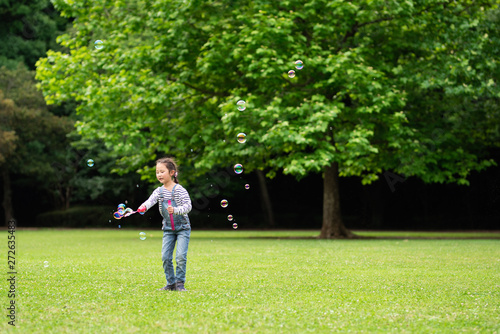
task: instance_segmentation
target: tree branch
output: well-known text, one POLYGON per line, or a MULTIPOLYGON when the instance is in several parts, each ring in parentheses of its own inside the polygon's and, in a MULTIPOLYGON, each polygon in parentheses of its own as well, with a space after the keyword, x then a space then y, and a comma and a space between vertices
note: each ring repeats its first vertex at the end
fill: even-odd
POLYGON ((226 93, 220 93, 209 90, 202 88, 194 86, 186 82, 183 82, 184 85, 195 90, 207 95, 223 97, 227 97, 229 95, 226 93))

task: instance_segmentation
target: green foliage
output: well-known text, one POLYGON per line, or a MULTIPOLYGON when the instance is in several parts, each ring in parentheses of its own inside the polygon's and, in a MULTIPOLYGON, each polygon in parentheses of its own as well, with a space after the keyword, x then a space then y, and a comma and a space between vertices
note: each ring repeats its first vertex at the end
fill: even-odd
POLYGON ((52 104, 74 99, 79 102, 77 130, 85 138, 98 138, 120 158, 118 172, 139 171, 144 179, 153 180, 151 161, 163 154, 175 155, 183 165, 196 167, 188 176, 192 178, 215 167, 243 163, 246 172, 265 168, 271 178, 279 169, 300 178, 338 162, 340 176, 361 176, 363 184, 373 182, 384 169, 419 177, 428 182, 457 182, 466 185, 468 173, 493 165, 494 161, 485 159, 484 150, 499 139, 498 78, 498 5, 496 1, 456 2, 429 0, 396 2, 376 1, 189 1, 185 2, 158 0, 153 2, 116 1, 88 6, 56 0, 53 4, 64 16, 76 18, 71 31, 57 39, 70 53, 50 51, 38 64, 37 74, 47 102, 52 104), (293 79, 286 75, 298 58, 305 63, 293 79), (235 140, 238 132, 246 132, 248 141, 243 146, 235 140), (238 99, 247 101, 247 109, 241 112, 236 109, 238 99), (92 44, 97 39, 104 40, 104 49, 96 50, 92 44))
MULTIPOLYGON (((17 326, 25 332, 61 333, 154 332, 174 333, 306 333, 366 332, 387 333, 473 332, 490 333, 498 332, 498 284, 500 251, 497 240, 313 240, 289 240, 287 236, 312 238, 318 231, 279 231, 267 232, 231 230, 223 232, 192 231, 188 254, 186 292, 156 290, 166 284, 160 255, 162 230, 147 231, 147 240, 139 240, 139 230, 128 230, 124 227, 120 230, 20 230, 17 234, 22 270, 18 271, 16 296, 17 326)), ((0 331, 6 332, 10 326, 2 320, 0 331)))
POLYGON ((115 165, 115 156, 109 156, 109 152, 103 148, 102 144, 88 140, 86 145, 72 147, 70 142, 80 140, 78 134, 71 134, 74 129, 74 116, 57 116, 49 111, 41 93, 36 87, 34 73, 20 66, 15 70, 10 70, 4 67, 0 70, 0 144, 0 167, 5 167, 14 175, 24 176, 20 182, 35 184, 49 195, 55 208, 67 207, 70 202, 102 200, 107 196, 108 202, 124 193, 130 194, 131 184, 137 184, 138 178, 134 175, 128 175, 119 180, 108 176, 110 171, 115 165), (92 157, 96 162, 95 167, 89 168, 85 162, 92 157))
MULTIPOLYGON (((456 177, 450 167, 458 163, 462 166, 454 171, 461 176, 457 178, 458 184, 469 184, 465 177, 474 168, 480 170, 495 163, 491 161, 480 161, 488 147, 498 146, 500 135, 498 124, 500 117, 500 109, 498 105, 500 92, 495 82, 500 75, 500 70, 495 60, 499 55, 500 36, 497 28, 500 15, 498 6, 488 11, 483 7, 463 6, 458 4, 454 11, 458 14, 447 16, 441 15, 423 16, 422 24, 437 37, 423 44, 421 36, 414 40, 408 39, 406 45, 414 45, 413 49, 418 51, 398 60, 398 67, 392 70, 397 73, 403 71, 404 64, 408 64, 405 77, 401 82, 408 90, 408 97, 409 120, 420 137, 412 151, 415 155, 412 161, 420 160, 418 167, 427 174, 421 176, 425 182, 450 182, 456 177), (466 13, 466 19, 461 19, 462 13, 466 13)), ((407 174, 411 167, 403 163, 401 171, 407 174)))
POLYGON ((0 129, 5 141, 10 140, 7 146, 9 152, 2 157, 3 164, 16 173, 34 176, 37 181, 42 181, 50 178, 52 173, 51 162, 57 159, 57 154, 63 152, 66 134, 72 129, 73 124, 69 119, 56 116, 48 112, 42 94, 35 88, 34 73, 20 66, 15 70, 9 70, 4 67, 0 69, 0 90, 3 96, 0 111, 0 129))
POLYGON ((134 191, 139 181, 139 176, 135 173, 121 173, 120 178, 110 172, 116 168, 116 154, 107 149, 101 141, 90 138, 83 138, 74 131, 69 136, 71 141, 70 146, 72 151, 79 158, 72 164, 67 164, 66 167, 73 168, 73 176, 70 183, 74 189, 71 199, 73 203, 86 203, 90 202, 95 203, 113 203, 117 205, 116 201, 123 201, 127 198, 133 197, 134 191), (89 167, 87 162, 90 159, 94 160, 94 166, 89 167))
MULTIPOLYGON (((110 155, 100 142, 87 139, 85 145, 72 147, 71 143, 82 139, 76 134, 72 133, 77 117, 74 112, 77 103, 72 98, 57 106, 47 106, 40 91, 36 89, 33 74, 23 67, 34 68, 35 63, 40 57, 45 55, 47 49, 62 50, 55 40, 58 33, 65 29, 68 19, 60 17, 50 2, 46 0, 28 2, 24 1, 4 1, 0 13, 0 26, 2 33, 0 47, 0 122, 0 168, 8 168, 13 180, 14 193, 21 185, 47 196, 45 210, 68 207, 70 202, 89 201, 111 202, 121 197, 132 197, 131 184, 137 184, 138 175, 128 175, 119 179, 109 177, 109 172, 115 165, 116 157, 110 155), (92 169, 86 166, 86 161, 91 157, 96 160, 96 166, 92 169)), ((14 203, 14 207, 23 207, 18 203, 14 203)))
POLYGON ((49 112, 42 95, 36 88, 34 77, 34 73, 19 65, 17 69, 10 70, 5 67, 0 68, 0 141, 2 145, 0 149, 0 167, 5 168, 13 175, 19 176, 20 182, 26 185, 31 184, 34 188, 42 190, 49 195, 49 202, 58 207, 64 207, 69 200, 70 192, 70 180, 73 176, 71 165, 75 157, 74 152, 67 150, 69 142, 66 136, 73 128, 75 122, 64 116, 57 116, 49 112))
POLYGON ((0 126, 0 165, 4 164, 9 156, 13 154, 17 147, 16 142, 18 141, 18 137, 15 130, 7 128, 5 125, 9 117, 9 119, 14 115, 15 105, 13 101, 9 99, 4 99, 3 93, 4 92, 0 91, 0 119, 2 122, 2 126, 0 126))
POLYGON ((49 0, 38 0, 34 1, 18 0, 3 0, 0 9, 0 30, 2 33, 0 36, 0 67, 5 66, 10 69, 15 69, 20 62, 32 70, 34 70, 36 61, 45 54, 48 49, 60 49, 56 43, 54 37, 66 29, 68 21, 57 14, 49 0))

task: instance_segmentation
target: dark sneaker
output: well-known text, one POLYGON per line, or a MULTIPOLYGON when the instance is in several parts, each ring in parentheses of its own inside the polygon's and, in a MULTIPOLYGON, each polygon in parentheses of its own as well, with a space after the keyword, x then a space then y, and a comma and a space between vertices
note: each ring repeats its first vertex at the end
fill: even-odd
POLYGON ((158 290, 163 291, 172 291, 176 290, 176 283, 169 285, 167 285, 164 287, 158 290))
POLYGON ((184 286, 184 282, 177 282, 176 285, 176 290, 179 291, 187 291, 184 286))

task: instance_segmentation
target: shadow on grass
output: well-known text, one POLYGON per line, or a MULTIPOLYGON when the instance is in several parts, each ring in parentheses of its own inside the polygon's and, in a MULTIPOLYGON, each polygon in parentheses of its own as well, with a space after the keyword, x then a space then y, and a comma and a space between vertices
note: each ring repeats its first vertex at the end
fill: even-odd
MULTIPOLYGON (((292 236, 280 235, 280 232, 296 232, 299 230, 287 230, 251 229, 246 230, 241 234, 237 232, 230 232, 231 235, 227 234, 227 229, 223 230, 219 229, 195 229, 196 232, 224 232, 220 235, 216 234, 208 235, 192 235, 191 237, 197 239, 205 239, 209 240, 218 239, 260 239, 264 240, 268 239, 283 240, 392 240, 419 240, 417 239, 428 240, 500 240, 500 230, 478 231, 392 231, 356 230, 350 231, 354 233, 354 238, 341 238, 319 239, 320 230, 318 230, 316 235, 309 236, 299 235, 292 236), (277 235, 246 235, 246 233, 257 234, 261 232, 273 234, 274 231, 277 235), (364 233, 371 233, 379 235, 361 235, 364 233)), ((85 228, 81 229, 67 228, 45 228, 41 227, 31 228, 19 228, 19 231, 38 231, 42 232, 83 230, 86 231, 118 231, 114 228, 85 228)), ((142 231, 163 233, 157 229, 150 229, 133 227, 132 231, 142 231)), ((302 230, 310 235, 313 230, 302 230)), ((122 229, 123 232, 130 229, 122 229)))
POLYGON ((289 236, 248 236, 246 237, 240 237, 247 239, 285 239, 318 240, 374 240, 397 239, 422 239, 451 240, 472 240, 476 239, 493 240, 500 240, 500 236, 482 237, 445 237, 433 237, 419 236, 415 237, 407 236, 358 236, 351 238, 339 238, 321 239, 318 237, 311 237, 289 236))
MULTIPOLYGON (((389 240, 393 239, 398 240, 407 240, 411 239, 416 240, 420 239, 425 240, 500 240, 500 231, 419 231, 385 231, 385 233, 396 235, 384 235, 384 231, 375 232, 383 235, 362 235, 361 236, 362 231, 352 231, 354 235, 353 237, 339 237, 327 239, 319 239, 319 232, 317 236, 246 236, 250 239, 286 239, 319 240, 389 240), (410 235, 413 234, 419 234, 421 233, 431 233, 435 235, 410 235), (463 236, 459 235, 461 233, 465 234, 463 236), (480 235, 473 235, 476 233, 480 235)), ((363 231, 367 233, 371 231, 363 231)))

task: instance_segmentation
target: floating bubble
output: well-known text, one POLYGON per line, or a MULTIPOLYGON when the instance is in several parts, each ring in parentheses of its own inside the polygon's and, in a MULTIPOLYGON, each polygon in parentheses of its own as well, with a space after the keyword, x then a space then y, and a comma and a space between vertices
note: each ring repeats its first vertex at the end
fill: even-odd
POLYGON ((237 223, 233 223, 233 229, 237 229, 238 228, 238 224, 237 223))
POLYGON ((124 214, 131 213, 134 211, 130 208, 128 208, 124 210, 124 214))
POLYGON ((93 159, 89 159, 88 161, 87 159, 87 164, 89 167, 93 167, 94 165, 94 160, 93 159))
POLYGON ((246 108, 246 102, 243 100, 239 100, 237 103, 237 107, 239 111, 244 111, 246 108))
POLYGON ((118 225, 118 228, 121 228, 121 225, 118 225))
POLYGON ((229 220, 227 221, 232 221, 233 220, 233 216, 232 215, 228 215, 227 219, 229 220))
POLYGON ((123 204, 119 204, 118 207, 118 209, 122 208, 124 210, 126 207, 126 205, 122 203, 123 204))
POLYGON ((121 213, 117 211, 117 213, 116 211, 113 215, 115 219, 121 219, 123 215, 122 213, 121 215, 121 213))
POLYGON ((295 76, 295 71, 294 70, 290 70, 288 73, 288 75, 290 78, 294 78, 295 76))
POLYGON ((44 261, 44 267, 49 267, 49 262, 48 261, 44 261))
POLYGON ((146 233, 144 232, 140 232, 139 234, 140 240, 145 240, 146 238, 146 233))
POLYGON ((146 213, 144 212, 140 212, 139 211, 140 215, 144 215, 146 213))
POLYGON ((245 143, 246 141, 246 134, 244 133, 240 133, 237 135, 237 139, 239 143, 245 143))
POLYGON ((297 60, 296 62, 295 60, 296 69, 301 70, 303 67, 303 62, 301 60, 297 60))
POLYGON ((104 47, 103 43, 104 42, 100 40, 96 40, 94 44, 96 49, 100 50, 101 49, 104 47))
POLYGON ((250 187, 250 185, 249 184, 245 184, 245 189, 247 189, 247 191, 250 187))
POLYGON ((225 199, 224 198, 221 202, 221 207, 226 208, 228 205, 228 201, 225 199))
POLYGON ((107 221, 110 223, 111 223, 111 220, 107 221))
POLYGON ((234 170, 236 174, 241 174, 243 171, 243 166, 241 164, 238 164, 234 165, 234 170))

